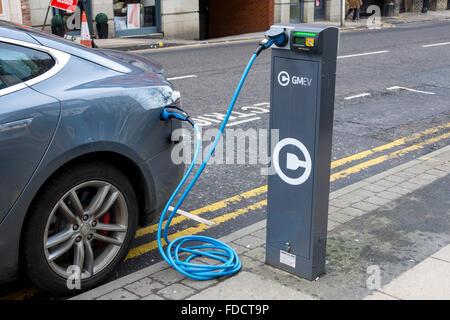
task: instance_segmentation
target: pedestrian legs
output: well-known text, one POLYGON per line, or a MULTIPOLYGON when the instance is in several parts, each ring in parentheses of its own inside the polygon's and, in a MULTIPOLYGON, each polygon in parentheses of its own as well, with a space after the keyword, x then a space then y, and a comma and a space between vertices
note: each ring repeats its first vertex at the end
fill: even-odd
POLYGON ((422 11, 420 12, 425 13, 427 13, 428 7, 427 9, 428 5, 428 0, 423 0, 423 4, 422 11))

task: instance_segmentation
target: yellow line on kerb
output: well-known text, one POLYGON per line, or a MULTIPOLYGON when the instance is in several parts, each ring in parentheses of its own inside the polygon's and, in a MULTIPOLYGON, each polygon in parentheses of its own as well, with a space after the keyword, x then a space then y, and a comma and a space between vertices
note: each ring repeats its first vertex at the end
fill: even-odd
MULTIPOLYGON (((450 123, 446 123, 446 124, 427 129, 423 131, 404 138, 399 139, 384 145, 378 147, 363 151, 357 154, 346 157, 335 161, 331 163, 331 169, 333 169, 351 162, 365 158, 376 153, 388 150, 416 140, 424 136, 435 133, 442 129, 450 128, 450 123)), ((267 192, 267 185, 257 188, 251 190, 223 200, 219 201, 196 210, 190 211, 191 214, 198 215, 210 212, 214 212, 225 208, 230 204, 239 202, 245 199, 252 198, 267 192)), ((136 238, 152 233, 157 232, 158 224, 154 224, 138 230, 136 234, 136 238)), ((170 225, 176 225, 188 219, 183 216, 175 216, 170 225)))
POLYGON ((450 123, 446 123, 446 124, 431 128, 425 130, 419 133, 411 134, 413 135, 403 138, 401 138, 387 144, 364 151, 357 154, 346 157, 335 161, 331 163, 331 169, 338 167, 351 162, 362 159, 375 153, 385 151, 395 147, 400 146, 413 141, 421 138, 427 135, 435 133, 442 129, 450 128, 450 123))
MULTIPOLYGON (((190 211, 191 214, 198 215, 203 214, 209 212, 213 212, 225 208, 230 204, 242 201, 242 200, 257 196, 266 192, 267 192, 267 185, 248 191, 232 197, 219 201, 196 210, 190 211)), ((140 229, 136 232, 136 237, 142 236, 146 234, 152 233, 157 231, 158 225, 154 223, 153 225, 140 229)), ((187 219, 186 217, 182 216, 177 216, 172 219, 171 225, 177 224, 187 219)))
POLYGON ((250 39, 227 40, 211 42, 194 43, 190 44, 172 46, 156 48, 143 49, 131 50, 130 52, 138 54, 141 53, 157 52, 166 51, 171 51, 188 48, 189 48, 216 46, 234 44, 244 43, 251 42, 255 42, 263 40, 263 38, 248 38, 250 39))
MULTIPOLYGON (((410 152, 421 149, 425 146, 436 142, 443 139, 450 138, 450 132, 449 132, 422 142, 373 159, 369 160, 336 173, 330 176, 330 182, 335 181, 361 171, 390 159, 398 158, 410 152)), ((216 224, 216 226, 231 219, 234 219, 241 215, 261 208, 267 205, 267 200, 261 201, 238 210, 212 219, 216 224)), ((157 248, 157 240, 153 241, 131 249, 125 260, 137 257, 141 255, 157 248)), ((169 238, 170 241, 181 236, 197 234, 212 227, 214 227, 201 224, 199 226, 191 227, 176 233, 170 235, 169 238)), ((223 208, 227 205, 227 200, 232 199, 236 200, 241 196, 239 195, 205 207, 192 212, 208 212, 217 207, 223 208)), ((261 194, 267 191, 267 185, 251 190, 245 193, 247 198, 252 196, 254 194, 261 194)))
POLYGON ((14 292, 10 294, 3 296, 0 297, 1 302, 2 301, 11 300, 24 300, 31 297, 37 293, 42 291, 41 289, 34 287, 31 287, 23 289, 14 292))
POLYGON ((373 166, 381 163, 387 160, 397 158, 402 156, 412 151, 415 151, 421 149, 426 145, 434 143, 440 140, 445 139, 450 137, 450 132, 441 135, 437 137, 428 139, 428 140, 422 142, 391 153, 391 154, 378 157, 367 161, 336 173, 332 174, 330 177, 331 182, 348 176, 352 174, 356 173, 373 166))
MULTIPOLYGON (((233 212, 222 215, 211 220, 217 225, 230 220, 238 217, 249 212, 263 208, 267 205, 267 200, 262 200, 262 201, 255 203, 244 208, 239 209, 233 212)), ((131 249, 128 254, 125 260, 131 259, 153 250, 158 247, 157 241, 155 240, 137 247, 131 249)), ((168 236, 169 240, 171 241, 176 238, 183 236, 197 234, 206 230, 212 227, 212 226, 201 224, 197 226, 188 228, 179 232, 172 234, 168 236)), ((163 245, 165 242, 163 239, 163 245)))

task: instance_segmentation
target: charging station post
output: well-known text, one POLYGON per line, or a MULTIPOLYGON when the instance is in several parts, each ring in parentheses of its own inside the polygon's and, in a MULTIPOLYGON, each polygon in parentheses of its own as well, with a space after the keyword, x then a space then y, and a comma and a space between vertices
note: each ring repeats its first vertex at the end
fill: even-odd
POLYGON ((285 46, 272 45, 271 68, 270 129, 279 129, 279 142, 275 145, 271 145, 272 165, 275 171, 268 179, 267 233, 266 254, 266 263, 307 279, 312 280, 325 272, 325 266, 330 172, 336 65, 339 36, 339 28, 302 25, 274 25, 268 32, 274 33, 284 31, 289 40, 285 46))

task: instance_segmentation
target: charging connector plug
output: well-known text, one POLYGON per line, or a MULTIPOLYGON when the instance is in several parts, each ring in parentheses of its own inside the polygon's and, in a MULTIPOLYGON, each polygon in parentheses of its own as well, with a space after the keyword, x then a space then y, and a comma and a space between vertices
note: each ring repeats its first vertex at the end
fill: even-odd
POLYGON ((163 120, 167 120, 172 119, 174 118, 182 121, 186 121, 190 123, 192 125, 194 124, 193 121, 187 113, 181 109, 176 107, 165 107, 162 112, 161 115, 161 119, 163 120))
POLYGON ((259 53, 275 44, 279 47, 283 47, 287 44, 288 40, 288 38, 285 30, 280 28, 281 29, 269 29, 269 30, 265 32, 265 39, 261 41, 257 48, 255 52, 255 54, 259 55, 259 53))

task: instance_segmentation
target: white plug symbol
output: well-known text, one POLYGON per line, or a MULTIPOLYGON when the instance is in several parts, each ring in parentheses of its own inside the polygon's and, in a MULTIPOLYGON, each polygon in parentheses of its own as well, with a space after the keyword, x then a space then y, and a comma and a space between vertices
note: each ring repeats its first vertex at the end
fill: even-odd
POLYGON ((287 155, 287 157, 286 168, 290 170, 296 170, 301 167, 302 168, 306 168, 307 166, 307 165, 306 161, 303 161, 299 159, 298 158, 296 155, 288 152, 287 155))

